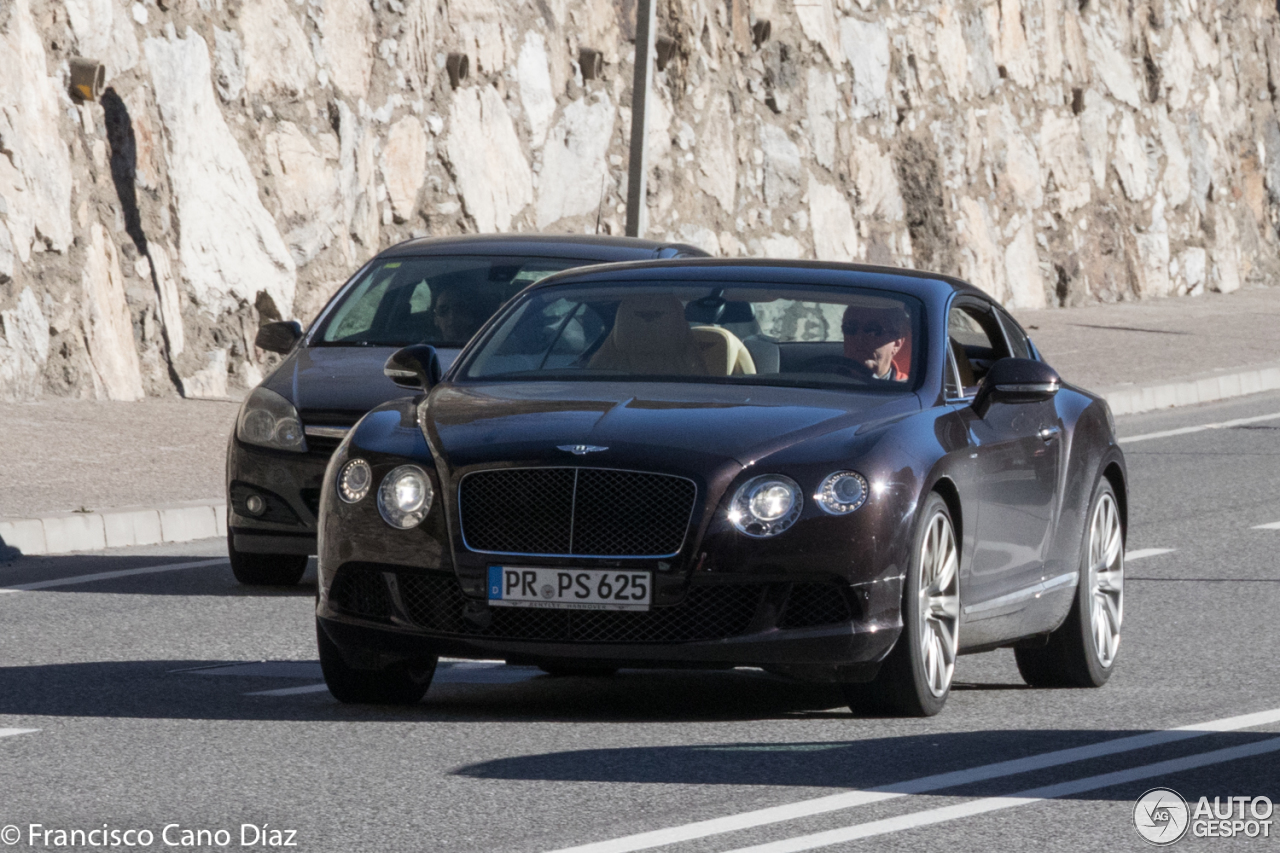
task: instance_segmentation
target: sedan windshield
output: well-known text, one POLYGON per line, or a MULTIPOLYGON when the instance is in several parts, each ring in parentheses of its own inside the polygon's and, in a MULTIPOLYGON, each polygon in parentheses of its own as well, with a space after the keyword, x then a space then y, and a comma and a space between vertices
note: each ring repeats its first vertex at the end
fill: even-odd
POLYGON ((595 262, 584 259, 521 257, 424 256, 391 258, 373 265, 339 295, 334 305, 327 311, 313 345, 399 347, 419 342, 444 347, 462 347, 505 301, 530 284, 558 271, 595 262))
POLYGON ((781 285, 716 286, 681 284, 656 286, 630 283, 545 287, 516 302, 460 370, 460 380, 623 379, 815 386, 852 386, 901 391, 914 387, 921 370, 920 304, 914 298, 887 291, 850 288, 810 288, 781 285))

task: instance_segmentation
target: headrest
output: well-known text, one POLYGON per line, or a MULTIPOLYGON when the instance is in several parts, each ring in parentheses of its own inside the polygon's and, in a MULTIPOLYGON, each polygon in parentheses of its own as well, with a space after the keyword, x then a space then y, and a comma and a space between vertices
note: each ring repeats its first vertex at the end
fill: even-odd
POLYGON ((612 335, 618 346, 631 351, 648 351, 681 344, 689 339, 689 330, 680 301, 674 295, 658 294, 644 297, 632 297, 622 300, 617 310, 612 335))

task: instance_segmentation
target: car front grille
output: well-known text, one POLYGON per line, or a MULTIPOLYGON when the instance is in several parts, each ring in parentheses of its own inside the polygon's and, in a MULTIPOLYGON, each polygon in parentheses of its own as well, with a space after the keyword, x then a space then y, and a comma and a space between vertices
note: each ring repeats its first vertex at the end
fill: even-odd
POLYGON ((544 608, 492 607, 485 601, 466 597, 452 573, 415 574, 396 572, 397 567, 356 563, 342 566, 330 587, 329 602, 334 608, 354 616, 381 621, 389 620, 396 610, 387 578, 394 578, 405 618, 430 634, 526 641, 577 643, 656 644, 725 639, 772 627, 785 628, 817 627, 850 621, 853 615, 844 587, 831 583, 698 584, 690 586, 683 601, 676 605, 656 606, 648 611, 565 610, 544 608), (769 618, 770 602, 786 599, 775 621, 769 618))
POLYGON ((526 555, 612 557, 671 557, 680 551, 688 529, 696 495, 696 486, 689 479, 661 474, 593 468, 525 468, 473 472, 464 477, 459 488, 460 512, 464 542, 470 550, 487 553, 526 555))

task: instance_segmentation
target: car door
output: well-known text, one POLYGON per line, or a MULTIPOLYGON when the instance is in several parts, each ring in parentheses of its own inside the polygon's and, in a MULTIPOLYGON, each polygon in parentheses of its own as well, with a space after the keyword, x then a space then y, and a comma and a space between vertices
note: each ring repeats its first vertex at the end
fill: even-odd
MULTIPOLYGON (((1029 403, 993 402, 981 417, 971 406, 962 410, 971 443, 970 455, 976 462, 977 523, 968 582, 963 592, 965 621, 975 622, 1015 614, 1027 607, 1041 590, 1045 554, 1055 513, 1060 466, 1061 424, 1052 401, 1029 403)), ((986 372, 995 361, 1011 355, 1009 345, 992 306, 977 298, 957 299, 948 316, 948 335, 952 358, 966 399, 974 396, 986 372)))

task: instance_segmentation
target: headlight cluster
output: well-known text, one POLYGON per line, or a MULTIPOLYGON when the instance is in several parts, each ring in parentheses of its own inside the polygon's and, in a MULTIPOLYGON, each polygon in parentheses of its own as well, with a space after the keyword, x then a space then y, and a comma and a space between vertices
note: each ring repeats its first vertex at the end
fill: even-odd
POLYGON ((249 395, 242 407, 237 420, 236 433, 238 439, 246 443, 276 449, 304 453, 307 449, 302 423, 294 406, 282 396, 265 388, 258 387, 249 395))
MULTIPOLYGON (((417 465, 402 465, 392 470, 383 478, 377 494, 377 506, 382 517, 390 525, 399 529, 409 529, 421 523, 431 508, 435 492, 425 471, 417 465)), ((367 461, 358 458, 347 461, 338 472, 337 489, 340 499, 347 503, 356 503, 367 497, 373 482, 372 469, 367 461)))
MULTIPOLYGON (((752 538, 765 538, 775 536, 790 528, 800 516, 803 506, 802 490, 794 480, 781 475, 761 475, 751 479, 738 488, 730 503, 728 518, 737 530, 752 538)), ((850 471, 838 471, 826 476, 813 496, 819 508, 831 515, 847 515, 857 510, 865 503, 868 492, 867 482, 860 474, 850 471)))

